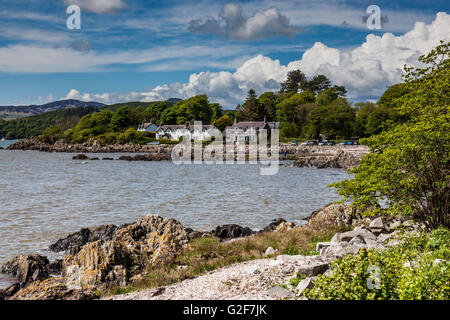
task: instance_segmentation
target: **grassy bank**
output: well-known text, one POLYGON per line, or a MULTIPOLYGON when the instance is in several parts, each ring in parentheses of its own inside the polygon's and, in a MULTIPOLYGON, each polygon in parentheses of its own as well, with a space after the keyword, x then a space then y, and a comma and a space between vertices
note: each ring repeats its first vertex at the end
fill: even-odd
POLYGON ((200 238, 192 240, 189 247, 181 252, 173 263, 151 270, 140 280, 135 282, 126 288, 112 288, 104 292, 98 292, 103 296, 120 294, 163 286, 178 282, 186 279, 199 276, 213 270, 240 262, 264 258, 264 253, 268 247, 272 247, 278 250, 277 254, 300 255, 315 255, 319 253, 315 251, 317 242, 325 241, 329 241, 334 234, 340 230, 333 229, 329 229, 318 231, 303 227, 296 227, 290 230, 281 232, 268 232, 256 234, 250 237, 233 241, 221 242, 215 238, 200 238))

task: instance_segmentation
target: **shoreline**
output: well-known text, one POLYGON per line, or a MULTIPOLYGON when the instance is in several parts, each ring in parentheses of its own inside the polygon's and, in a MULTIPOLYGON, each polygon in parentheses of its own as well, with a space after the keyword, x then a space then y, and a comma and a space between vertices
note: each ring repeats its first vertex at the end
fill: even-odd
MULTIPOLYGON (((362 248, 385 248, 385 242, 395 236, 396 225, 408 223, 395 220, 386 221, 379 218, 364 218, 360 211, 348 205, 331 204, 313 212, 307 217, 304 225, 296 225, 279 217, 259 232, 237 225, 224 225, 207 232, 184 227, 176 220, 153 215, 147 216, 134 223, 117 226, 105 225, 90 229, 83 229, 57 241, 49 247, 52 251, 65 252, 64 259, 51 262, 45 257, 37 255, 18 256, 2 266, 1 271, 17 276, 18 283, 0 291, 0 299, 22 300, 87 299, 182 299, 199 297, 213 300, 219 289, 224 295, 224 299, 242 298, 251 299, 271 299, 296 298, 297 290, 281 290, 279 285, 275 291, 272 283, 284 283, 290 279, 298 265, 309 276, 308 281, 312 281, 328 269, 331 262, 349 253, 354 254, 362 248), (211 270, 192 273, 198 260, 181 262, 192 255, 188 252, 206 244, 205 249, 200 249, 202 264, 209 265, 221 257, 226 247, 231 258, 249 246, 257 246, 249 251, 259 250, 259 254, 245 254, 240 258, 232 258, 216 265, 211 270), (174 264, 174 271, 180 277, 172 280, 163 278, 154 282, 148 282, 149 269, 157 273, 174 264), (295 235, 300 236, 302 249, 298 251, 276 246, 295 235), (222 285, 233 278, 260 282, 257 290, 243 286, 222 285), (202 291, 208 284, 214 287, 214 292, 202 291), (363 236, 366 241, 358 244, 353 240, 363 236), (193 291, 185 291, 192 285, 198 288, 193 291), (333 242, 337 235, 340 240, 333 242)), ((420 226, 409 224, 415 230, 420 230, 420 226)))
MULTIPOLYGON (((121 160, 136 161, 171 161, 171 153, 174 145, 139 145, 133 144, 117 145, 119 144, 103 146, 95 140, 92 144, 87 143, 81 144, 68 144, 61 140, 53 144, 42 143, 38 138, 31 138, 18 141, 8 146, 5 150, 20 150, 24 151, 28 150, 44 152, 76 153, 80 154, 89 153, 135 153, 137 156, 130 156, 121 160)), ((365 154, 369 153, 368 147, 360 145, 356 146, 301 146, 279 145, 279 160, 294 160, 293 167, 300 167, 325 168, 335 168, 350 169, 356 166, 365 154)), ((250 146, 245 147, 246 160, 250 151, 250 146)), ((251 149, 252 154, 257 154, 257 150, 251 149)), ((224 153, 224 160, 229 155, 224 153)), ((89 157, 83 155, 87 161, 89 157)), ((267 151, 270 155, 270 146, 267 151)), ((237 151, 237 147, 235 147, 235 152, 237 151)))

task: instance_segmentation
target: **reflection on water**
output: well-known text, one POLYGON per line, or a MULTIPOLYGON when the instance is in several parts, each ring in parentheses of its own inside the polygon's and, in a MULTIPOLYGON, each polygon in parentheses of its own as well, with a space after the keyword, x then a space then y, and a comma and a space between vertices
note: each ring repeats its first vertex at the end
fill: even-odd
MULTIPOLYGON (((321 170, 301 168, 282 167, 276 176, 261 176, 258 165, 188 165, 176 166, 169 162, 92 161, 85 163, 71 160, 73 154, 61 153, 42 153, 30 151, 0 151, 0 264, 17 254, 38 252, 47 255, 51 254, 45 249, 52 242, 83 227, 90 227, 109 223, 118 224, 135 221, 149 213, 178 219, 183 225, 202 230, 209 230, 220 224, 235 223, 258 229, 270 223, 273 218, 281 217, 298 223, 313 210, 338 199, 334 190, 325 187, 329 184, 342 179, 347 175, 343 170, 321 170)), ((114 153, 114 158, 121 156, 114 153)))

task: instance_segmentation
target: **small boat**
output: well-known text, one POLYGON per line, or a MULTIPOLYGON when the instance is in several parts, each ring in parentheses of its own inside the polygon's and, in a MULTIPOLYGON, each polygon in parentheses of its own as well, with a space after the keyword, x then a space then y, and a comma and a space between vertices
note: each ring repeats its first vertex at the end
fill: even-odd
POLYGON ((4 136, 1 140, 1 141, 5 141, 5 137, 4 136))

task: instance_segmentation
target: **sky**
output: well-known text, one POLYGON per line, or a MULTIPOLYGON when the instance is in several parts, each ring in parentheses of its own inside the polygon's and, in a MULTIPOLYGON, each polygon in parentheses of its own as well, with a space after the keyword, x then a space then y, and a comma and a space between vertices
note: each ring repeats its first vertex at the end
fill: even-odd
POLYGON ((134 101, 153 101, 171 98, 186 98, 199 94, 207 94, 212 102, 220 102, 224 108, 233 108, 244 99, 250 87, 260 94, 266 91, 278 91, 280 82, 285 80, 289 71, 300 69, 309 77, 324 73, 334 84, 346 86, 350 101, 377 100, 387 87, 400 81, 404 65, 417 65, 417 57, 428 52, 442 40, 450 41, 450 2, 446 0, 422 1, 411 0, 391 1, 300 0, 294 1, 241 1, 237 2, 200 0, 193 1, 113 0, 0 0, 0 105, 20 105, 39 104, 69 98, 107 103, 134 101), (367 11, 370 4, 380 7, 380 29, 369 29, 367 21, 374 22, 367 11), (66 11, 73 4, 80 8, 80 29, 69 28, 73 11, 66 11))

